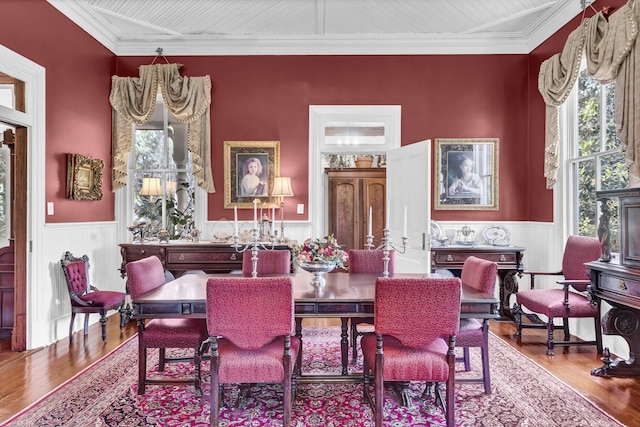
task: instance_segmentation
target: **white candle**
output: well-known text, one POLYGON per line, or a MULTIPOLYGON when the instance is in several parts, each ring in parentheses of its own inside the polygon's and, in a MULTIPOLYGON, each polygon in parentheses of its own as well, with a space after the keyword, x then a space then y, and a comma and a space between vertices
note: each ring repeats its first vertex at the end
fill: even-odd
POLYGON ((257 199, 254 199, 253 203, 254 205, 254 222, 253 229, 257 229, 257 199))
POLYGON ((234 235, 237 236, 238 236, 238 225, 237 210, 237 206, 234 205, 234 235))
POLYGON ((386 227, 384 228, 389 229, 390 227, 390 201, 391 200, 387 199, 386 210, 386 227))
POLYGON ((372 234, 372 208, 373 207, 369 206, 368 227, 368 235, 371 236, 372 234))
POLYGON ((407 208, 405 205, 404 210, 403 228, 403 232, 402 237, 407 237, 407 208))
POLYGON ((275 207, 272 207, 272 213, 271 218, 272 222, 275 222, 275 207))

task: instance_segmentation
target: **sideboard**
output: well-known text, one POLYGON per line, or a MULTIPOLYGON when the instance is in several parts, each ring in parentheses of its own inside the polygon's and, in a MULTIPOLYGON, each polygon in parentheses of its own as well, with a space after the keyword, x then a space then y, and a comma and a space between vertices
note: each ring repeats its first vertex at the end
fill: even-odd
POLYGON ((431 247, 432 259, 432 268, 437 269, 446 269, 451 271, 457 276, 459 276, 464 262, 469 256, 473 256, 498 263, 499 289, 499 294, 500 302, 499 309, 500 315, 513 320, 513 315, 510 306, 510 296, 518 292, 518 284, 515 274, 521 274, 524 269, 523 262, 522 263, 524 248, 515 246, 503 246, 481 245, 468 246, 458 245, 450 245, 446 246, 431 247))
MULTIPOLYGON (((129 262, 155 255, 159 258, 165 268, 177 277, 190 270, 202 270, 208 273, 225 273, 235 270, 242 270, 243 253, 238 251, 229 243, 195 242, 165 243, 151 242, 147 243, 124 243, 119 245, 122 259, 120 268, 121 276, 125 278, 125 265, 129 262)), ((289 249, 288 245, 274 245, 275 249, 289 249)), ((271 244, 265 244, 269 249, 271 244)))

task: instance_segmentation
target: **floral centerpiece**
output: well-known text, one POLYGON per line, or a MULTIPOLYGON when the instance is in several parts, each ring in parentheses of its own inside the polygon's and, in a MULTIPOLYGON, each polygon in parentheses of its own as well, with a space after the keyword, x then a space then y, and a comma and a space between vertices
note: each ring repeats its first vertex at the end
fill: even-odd
POLYGON ((348 259, 348 254, 342 249, 333 235, 330 235, 323 238, 314 239, 310 238, 306 239, 301 245, 294 246, 292 250, 293 254, 302 267, 304 263, 319 262, 334 263, 336 267, 347 269, 345 265, 348 259))

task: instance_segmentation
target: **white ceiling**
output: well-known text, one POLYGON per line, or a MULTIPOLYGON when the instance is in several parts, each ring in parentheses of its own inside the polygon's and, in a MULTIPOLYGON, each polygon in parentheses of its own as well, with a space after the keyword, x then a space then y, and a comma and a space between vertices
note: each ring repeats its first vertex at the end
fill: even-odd
MULTIPOLYGON (((256 55, 279 54, 293 55, 338 54, 481 54, 528 53, 582 11, 582 4, 590 5, 594 0, 47 0, 118 56, 155 55, 158 48, 163 48, 163 55, 256 55)), ((587 16, 594 15, 590 9, 587 16)))

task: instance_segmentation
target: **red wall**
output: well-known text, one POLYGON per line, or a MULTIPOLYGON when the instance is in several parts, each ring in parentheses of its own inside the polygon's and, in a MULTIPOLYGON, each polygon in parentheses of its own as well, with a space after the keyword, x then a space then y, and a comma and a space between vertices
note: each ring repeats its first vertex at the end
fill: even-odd
MULTIPOLYGON (((434 211, 433 218, 437 220, 528 220, 526 185, 529 165, 523 159, 527 144, 527 116, 528 60, 526 55, 488 55, 447 56, 433 55, 429 56, 246 56, 214 57, 170 57, 169 61, 183 63, 182 74, 191 76, 210 75, 214 86, 212 98, 212 163, 217 192, 209 197, 209 219, 232 218, 231 209, 223 209, 223 141, 280 140, 281 175, 292 176, 295 196, 286 203, 286 218, 301 219, 295 212, 296 203, 308 204, 308 105, 375 104, 402 105, 401 136, 404 145, 430 138, 499 138, 499 211, 434 211)), ((139 65, 149 63, 151 58, 119 57, 118 62, 118 75, 137 75, 139 65)), ((424 186, 416 191, 432 191, 424 186)))
MULTIPOLYGON (((294 212, 296 203, 308 204, 308 105, 339 104, 389 104, 402 106, 402 145, 430 138, 499 138, 499 211, 433 211, 434 220, 553 221, 552 191, 546 190, 543 174, 544 140, 544 105, 536 87, 540 62, 561 50, 567 36, 581 21, 577 18, 528 55, 340 56, 267 56, 169 57, 171 61, 183 63, 182 74, 194 76, 209 74, 213 81, 212 110, 212 163, 217 192, 210 196, 208 219, 231 218, 231 211, 223 209, 223 141, 228 140, 281 140, 281 174, 293 176, 295 197, 287 201, 286 218, 306 219, 294 212)), ((111 191, 111 111, 108 101, 111 74, 138 76, 138 65, 150 63, 153 57, 116 57, 44 0, 2 0, 3 23, 0 27, 0 43, 46 68, 46 200, 55 202, 55 215, 46 217, 48 222, 74 222, 114 220, 113 195, 111 191), (78 153, 105 160, 102 202, 65 200, 66 153, 78 153)), ((620 8, 626 2, 621 0, 610 0, 605 4, 620 8)), ((597 0, 593 7, 602 8, 605 2, 597 0)))
POLYGON ((0 7, 2 22, 0 26, 0 44, 46 68, 46 147, 35 147, 36 151, 46 149, 46 201, 54 202, 55 215, 45 217, 48 223, 63 222, 114 221, 114 198, 111 189, 111 110, 108 100, 110 88, 110 77, 114 69, 114 55, 44 0, 2 0, 0 7), (78 201, 65 199, 66 179, 66 153, 76 153, 105 160, 103 176, 103 199, 99 201, 78 201))

